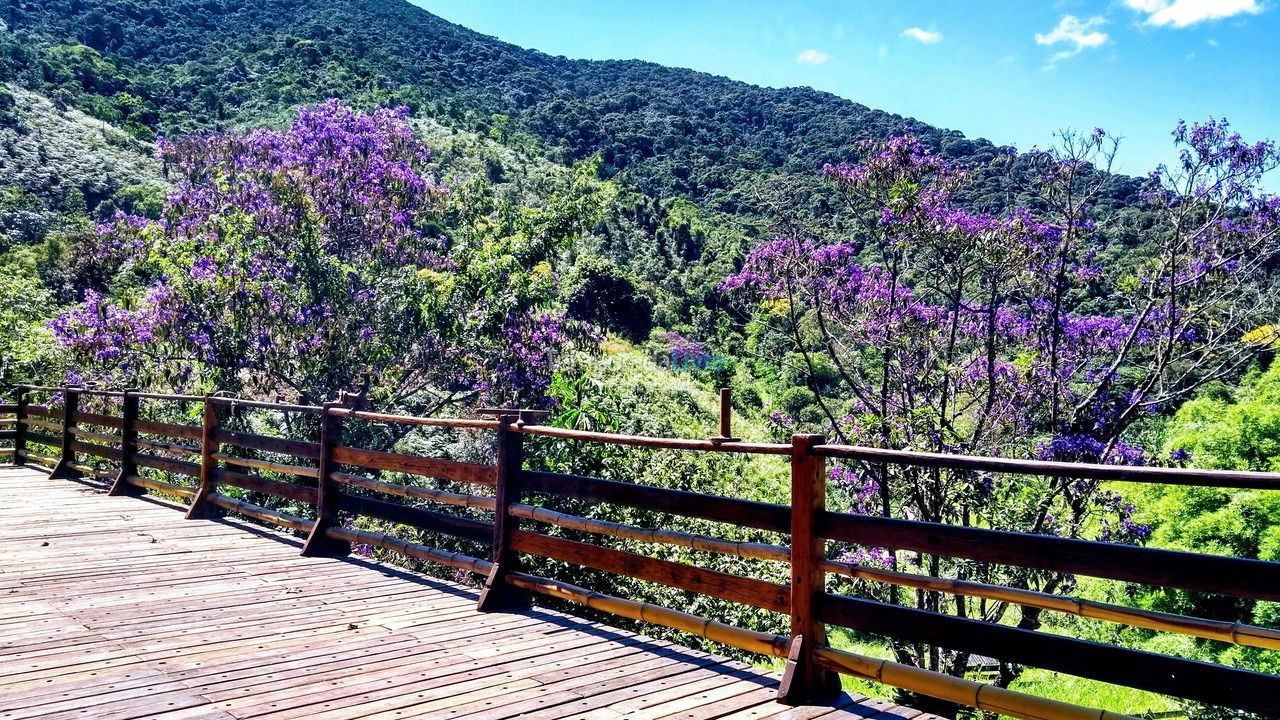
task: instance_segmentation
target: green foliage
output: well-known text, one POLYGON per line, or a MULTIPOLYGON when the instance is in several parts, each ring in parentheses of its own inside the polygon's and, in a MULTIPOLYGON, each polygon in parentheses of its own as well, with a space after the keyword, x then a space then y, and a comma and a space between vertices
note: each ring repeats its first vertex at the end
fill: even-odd
POLYGON ((618 332, 633 340, 645 339, 652 328, 652 304, 620 270, 609 261, 593 256, 583 256, 566 278, 564 290, 567 311, 570 317, 591 322, 601 327, 618 332))
POLYGON ((1241 470, 1280 471, 1280 363, 1274 363, 1265 373, 1256 371, 1244 379, 1233 400, 1223 399, 1220 391, 1186 402, 1178 411, 1168 429, 1166 451, 1171 452, 1181 449, 1189 452, 1194 463, 1199 467, 1241 470))
POLYGON ((64 355, 45 324, 54 308, 51 295, 35 277, 23 267, 0 263, 0 387, 10 384, 59 375, 65 363, 64 355))

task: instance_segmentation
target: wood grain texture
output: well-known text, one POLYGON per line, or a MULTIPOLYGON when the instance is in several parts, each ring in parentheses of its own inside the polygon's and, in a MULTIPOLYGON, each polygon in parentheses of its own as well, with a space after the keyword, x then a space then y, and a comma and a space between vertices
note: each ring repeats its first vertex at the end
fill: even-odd
POLYGON ((733 575, 631 553, 526 531, 517 530, 512 533, 511 545, 514 550, 666 585, 701 594, 750 605, 785 614, 789 611, 789 592, 786 586, 733 575))
MULTIPOLYGON (((6 559, 0 608, 0 716, 12 719, 174 720, 464 718, 470 719, 624 717, 716 718, 732 713, 764 717, 807 711, 806 717, 851 720, 870 717, 863 702, 846 698, 847 712, 831 708, 787 708, 772 702, 778 676, 717 657, 546 610, 486 615, 475 612, 476 591, 362 559, 299 558, 297 538, 234 521, 183 521, 180 508, 157 500, 107 496, 84 483, 54 480, 32 468, 0 468, 0 551, 6 559)), ((901 707, 897 719, 936 720, 901 707)))
POLYGON ((333 460, 335 464, 352 465, 368 468, 432 477, 461 482, 491 486, 495 484, 495 474, 492 466, 473 464, 380 451, 342 446, 333 447, 333 460))
POLYGON ((1220 593, 1248 598, 1280 600, 1280 563, 1100 542, 860 515, 825 512, 820 515, 818 531, 825 538, 866 545, 930 553, 1008 565, 1037 568, 1186 589, 1220 593))
POLYGON ((790 508, 785 506, 609 480, 583 476, 546 472, 524 471, 521 478, 522 490, 619 504, 626 506, 675 514, 782 533, 790 533, 790 508))
POLYGON ((1223 666, 1059 636, 845 596, 822 595, 818 601, 818 618, 824 622, 915 642, 925 642, 1036 667, 1206 703, 1265 713, 1273 711, 1280 692, 1280 677, 1223 666))

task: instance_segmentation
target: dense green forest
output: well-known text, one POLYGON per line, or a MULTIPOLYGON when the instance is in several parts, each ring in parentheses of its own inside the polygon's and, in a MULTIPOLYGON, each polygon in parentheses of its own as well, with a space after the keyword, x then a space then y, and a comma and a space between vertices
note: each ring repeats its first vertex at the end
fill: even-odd
MULTIPOLYGON (((819 432, 841 442, 956 453, 1126 464, 1280 470, 1280 372, 1272 365, 1280 310, 1280 203, 1260 183, 1280 162, 1274 144, 1246 142, 1219 120, 1176 127, 1168 166, 1143 179, 1108 172, 1120 144, 1104 132, 1064 132, 1051 150, 1021 152, 805 88, 772 89, 639 61, 578 61, 522 49, 452 24, 400 0, 4 0, 0 14, 0 381, 99 382, 196 393, 213 389, 316 403, 361 386, 378 409, 450 415, 499 404, 549 408, 556 425, 667 436, 714 436, 716 388, 733 388, 736 429, 749 440, 785 440, 792 432, 819 432)), ((848 463, 830 472, 833 510, 1280 561, 1280 495, 872 467, 848 463)), ((976 564, 880 548, 844 546, 833 559, 1274 628, 1277 604, 976 564)), ((786 503, 786 465, 770 458, 704 457, 545 443, 530 453, 546 469, 786 503)), ((843 579, 841 593, 1266 672, 1280 669, 1271 651, 843 579)), ((1119 712, 1183 712, 1200 719, 1251 717, 1002 662, 992 676, 998 684, 1119 712)), ((785 632, 779 617, 680 591, 551 564, 541 572, 749 627, 785 632)), ((968 654, 848 632, 836 641, 862 652, 957 675, 974 674, 968 654)), ((481 461, 491 449, 429 430, 396 437, 368 430, 367 445, 481 461)), ((621 508, 562 507, 602 519, 725 536, 725 527, 621 508)), ((668 549, 661 556, 786 583, 779 566, 668 549)), ((738 528, 730 539, 775 543, 779 538, 738 528)))

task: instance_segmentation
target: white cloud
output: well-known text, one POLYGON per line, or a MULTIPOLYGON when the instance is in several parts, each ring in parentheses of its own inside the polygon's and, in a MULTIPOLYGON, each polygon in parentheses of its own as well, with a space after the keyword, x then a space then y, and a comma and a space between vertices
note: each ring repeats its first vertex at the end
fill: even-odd
POLYGON ((933 44, 941 41, 943 37, 941 33, 928 31, 918 27, 913 27, 902 31, 901 36, 910 38, 925 44, 933 44))
MULTIPOLYGON (((1064 44, 1068 46, 1051 57, 1050 63, 1071 57, 1087 49, 1097 48, 1105 44, 1109 39, 1108 34, 1094 29, 1107 23, 1103 17, 1095 16, 1083 21, 1073 15, 1064 15, 1054 29, 1048 33, 1035 33, 1035 40, 1038 45, 1049 46, 1064 44)), ((1126 0, 1130 2, 1141 2, 1145 0, 1126 0)))
POLYGON ((796 56, 796 62, 804 64, 819 65, 828 61, 830 56, 816 49, 805 49, 796 56))
POLYGON ((1222 19, 1244 14, 1258 14, 1264 9, 1259 0, 1125 0, 1125 4, 1132 9, 1146 15, 1145 24, 1161 27, 1171 26, 1177 28, 1183 28, 1203 22, 1222 19))

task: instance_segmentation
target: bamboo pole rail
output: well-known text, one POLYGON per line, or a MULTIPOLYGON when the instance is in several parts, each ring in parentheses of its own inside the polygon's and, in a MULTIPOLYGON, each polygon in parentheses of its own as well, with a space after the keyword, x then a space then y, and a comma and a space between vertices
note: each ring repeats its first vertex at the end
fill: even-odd
POLYGON ((54 464, 58 463, 58 458, 48 456, 25 450, 23 450, 18 453, 23 458, 43 463, 54 464))
POLYGON ((518 572, 506 574, 506 582, 522 589, 577 603, 605 612, 686 632, 741 649, 780 658, 787 657, 790 640, 784 636, 744 629, 684 612, 642 602, 628 600, 592 591, 565 582, 518 572))
POLYGON ((139 475, 127 475, 124 480, 129 484, 149 490, 154 490, 168 493, 189 499, 195 496, 195 490, 170 483, 149 478, 139 475))
POLYGON ((246 458, 220 453, 214 453, 214 459, 224 463, 280 473, 312 478, 319 478, 319 472, 317 468, 280 463, 263 460, 246 458))
POLYGON ((828 647, 815 648, 815 655, 818 663, 830 669, 886 685, 1024 720, 1139 720, 1131 716, 1071 704, 1020 693, 995 686, 931 671, 887 660, 869 657, 828 647))
POLYGON ((821 565, 825 571, 847 577, 965 596, 978 597, 1116 623, 1267 649, 1280 650, 1280 631, 1246 624, 1205 619, 1133 608, 1072 597, 954 579, 931 577, 825 560, 821 565))
POLYGON ((383 482, 359 475, 341 472, 333 472, 330 477, 339 483, 356 486, 384 493, 456 506, 494 511, 496 507, 496 499, 492 497, 457 493, 423 487, 383 482))
POLYGON ((97 468, 87 464, 75 462, 67 463, 67 467, 86 475, 91 475, 96 477, 105 479, 114 477, 114 473, 108 470, 97 468))
POLYGON ((509 509, 509 515, 553 525, 562 528, 655 544, 670 545, 738 557, 790 562, 790 551, 785 547, 772 544, 730 541, 677 531, 645 528, 571 515, 543 508, 514 503, 509 509))
POLYGON ((492 562, 457 553, 441 550, 392 537, 382 533, 376 533, 339 527, 331 527, 326 530, 326 535, 330 538, 355 544, 364 544, 385 549, 419 560, 434 563, 483 575, 490 573, 492 562))
POLYGON ((306 531, 311 528, 312 522, 306 519, 235 499, 215 492, 208 495, 207 499, 210 504, 251 517, 255 519, 301 531, 306 531))

